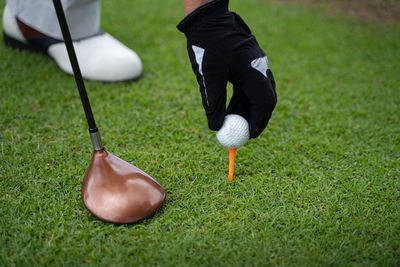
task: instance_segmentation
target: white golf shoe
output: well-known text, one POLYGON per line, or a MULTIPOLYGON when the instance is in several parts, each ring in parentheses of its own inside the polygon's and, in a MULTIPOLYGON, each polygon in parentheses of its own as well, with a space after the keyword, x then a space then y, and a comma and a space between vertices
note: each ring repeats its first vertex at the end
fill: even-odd
MULTIPOLYGON (((73 43, 78 60, 83 79, 107 82, 115 82, 140 79, 143 70, 142 63, 138 55, 133 51, 107 33, 101 32, 93 36, 74 41, 73 43)), ((6 5, 3 15, 3 33, 5 43, 15 48, 42 52, 50 56, 63 71, 72 75, 73 73, 65 45, 62 41, 47 36, 19 21, 9 10, 6 5)))

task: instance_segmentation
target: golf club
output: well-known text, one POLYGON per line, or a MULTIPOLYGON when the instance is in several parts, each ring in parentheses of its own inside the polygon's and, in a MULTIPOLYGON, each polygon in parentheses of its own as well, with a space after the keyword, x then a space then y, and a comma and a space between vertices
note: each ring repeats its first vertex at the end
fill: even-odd
POLYGON ((154 214, 161 206, 165 199, 166 193, 162 186, 150 176, 138 168, 110 153, 103 147, 100 134, 95 122, 73 45, 70 33, 62 6, 61 0, 53 0, 54 5, 76 82, 89 127, 89 131, 94 150, 93 156, 90 164, 86 172, 82 186, 82 197, 85 207, 96 217, 104 221, 119 224, 132 223, 146 218, 154 214))

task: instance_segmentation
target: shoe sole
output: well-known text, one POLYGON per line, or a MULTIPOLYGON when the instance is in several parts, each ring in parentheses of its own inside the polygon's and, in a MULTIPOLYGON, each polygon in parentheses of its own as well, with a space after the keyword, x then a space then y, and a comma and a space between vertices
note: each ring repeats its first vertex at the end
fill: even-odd
POLYGON ((47 51, 32 46, 28 44, 22 42, 8 35, 3 31, 3 39, 5 44, 15 49, 28 51, 31 52, 39 52, 44 54, 47 55, 47 51))

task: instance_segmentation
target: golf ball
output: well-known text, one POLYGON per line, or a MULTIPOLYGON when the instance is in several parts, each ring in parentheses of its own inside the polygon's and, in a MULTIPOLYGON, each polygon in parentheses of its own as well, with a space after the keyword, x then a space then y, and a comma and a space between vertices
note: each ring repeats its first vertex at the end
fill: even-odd
POLYGON ((249 126, 247 120, 241 116, 236 114, 228 114, 225 118, 221 129, 216 132, 216 136, 219 142, 224 146, 230 148, 238 148, 244 145, 248 140, 250 135, 249 132, 249 126))

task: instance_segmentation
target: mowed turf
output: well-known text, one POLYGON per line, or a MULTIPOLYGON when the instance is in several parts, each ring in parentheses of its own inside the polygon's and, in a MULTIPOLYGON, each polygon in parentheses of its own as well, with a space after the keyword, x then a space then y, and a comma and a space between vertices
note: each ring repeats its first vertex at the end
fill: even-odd
POLYGON ((231 9, 239 12, 249 25, 267 54, 277 82, 278 104, 268 127, 261 136, 237 151, 234 182, 228 182, 228 151, 218 144, 213 132, 208 130, 199 92, 187 55, 184 36, 174 28, 182 17, 182 1, 113 0, 102 2, 102 27, 139 53, 144 63, 144 77, 138 82, 110 84, 86 82, 95 116, 107 149, 153 176, 167 191, 166 203, 153 217, 136 224, 117 226, 99 221, 86 211, 81 200, 80 189, 84 174, 93 153, 83 112, 73 78, 61 72, 51 60, 43 55, 16 51, 0 43, 0 265, 21 266, 32 265, 179 266, 306 265, 396 266, 400 264, 400 45, 400 25, 353 19, 305 4, 283 4, 260 0, 231 1, 231 9))

